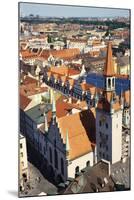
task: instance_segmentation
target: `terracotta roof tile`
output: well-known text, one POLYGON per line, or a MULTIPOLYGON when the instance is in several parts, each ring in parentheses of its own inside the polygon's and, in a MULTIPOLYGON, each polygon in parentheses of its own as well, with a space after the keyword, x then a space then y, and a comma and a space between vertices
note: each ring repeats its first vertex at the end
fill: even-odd
POLYGON ((26 110, 25 109, 29 104, 32 100, 25 96, 21 94, 20 95, 20 107, 22 110, 26 110))
POLYGON ((36 84, 36 86, 38 81, 34 78, 27 76, 23 76, 23 83, 24 85, 31 84, 36 84))
POLYGON ((22 56, 22 58, 34 58, 38 56, 38 54, 36 53, 31 52, 28 50, 21 50, 20 52, 22 56))
POLYGON ((82 90, 85 91, 89 91, 90 93, 94 95, 95 93, 96 87, 93 85, 85 83, 81 83, 82 90))
POLYGON ((47 87, 39 87, 41 86, 37 87, 37 85, 35 88, 35 85, 29 84, 27 85, 21 85, 20 88, 20 93, 25 96, 29 97, 37 94, 47 92, 48 88, 47 90, 47 87))
POLYGON ((112 43, 110 42, 109 41, 108 46, 107 53, 106 62, 104 70, 104 75, 107 76, 113 76, 115 74, 114 69, 114 67, 112 57, 112 43))
POLYGON ((69 155, 70 159, 72 160, 77 158, 92 151, 92 143, 95 143, 95 119, 93 114, 90 110, 90 112, 87 110, 72 115, 63 117, 59 119, 58 120, 58 124, 60 128, 61 134, 61 138, 62 136, 64 143, 65 141, 66 136, 66 132, 68 129, 69 139, 70 148, 69 155), (90 124, 89 122, 90 120, 90 124), (75 123, 75 127, 74 125, 75 123))
POLYGON ((81 73, 77 70, 75 70, 66 66, 62 65, 64 66, 56 67, 51 67, 50 70, 51 73, 56 73, 60 75, 62 75, 71 76, 76 75, 81 73))
POLYGON ((80 50, 76 48, 72 49, 68 49, 58 50, 43 50, 40 56, 42 57, 46 57, 48 59, 49 56, 51 55, 56 58, 66 59, 74 57, 75 59, 76 55, 79 55, 80 54, 80 50))

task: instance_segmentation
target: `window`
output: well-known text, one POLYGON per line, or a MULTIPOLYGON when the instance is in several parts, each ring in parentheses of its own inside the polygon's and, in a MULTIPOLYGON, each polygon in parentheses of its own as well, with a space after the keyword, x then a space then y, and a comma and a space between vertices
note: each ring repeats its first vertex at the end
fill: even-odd
POLYGON ((99 132, 100 136, 101 138, 102 136, 102 132, 99 132))
POLYGON ((107 155, 106 154, 106 159, 109 160, 109 156, 107 155))
POLYGON ((100 147, 101 149, 102 145, 100 142, 100 147))
POLYGON ((106 129, 108 129, 108 123, 106 123, 106 129))
POLYGON ((103 158, 105 158, 105 154, 103 152, 103 158))
POLYGON ((50 163, 52 163, 52 151, 50 147, 49 149, 49 153, 50 159, 50 163))
POLYGON ((75 173, 79 173, 79 167, 78 165, 75 169, 75 173))
POLYGON ((21 157, 23 157, 23 152, 20 153, 21 157))
POLYGON ((99 152, 99 156, 101 157, 101 152, 99 152))
POLYGON ((64 162, 62 157, 61 159, 61 171, 64 176, 64 162))
POLYGON ((90 166, 90 161, 87 161, 86 163, 86 167, 90 166))
POLYGON ((114 87, 114 77, 112 80, 112 87, 114 87))
POLYGON ((106 149, 108 152, 108 146, 106 144, 106 149))
POLYGON ((20 145, 20 148, 22 148, 22 142, 20 145))
POLYGON ((55 158, 55 168, 58 169, 58 155, 56 150, 56 148, 54 152, 55 158))
POLYGON ((24 168, 24 162, 22 161, 21 163, 24 168))
POLYGON ((101 120, 100 122, 99 120, 99 126, 103 125, 102 124, 101 120))
POLYGON ((112 87, 111 86, 111 79, 108 79, 108 88, 112 87))

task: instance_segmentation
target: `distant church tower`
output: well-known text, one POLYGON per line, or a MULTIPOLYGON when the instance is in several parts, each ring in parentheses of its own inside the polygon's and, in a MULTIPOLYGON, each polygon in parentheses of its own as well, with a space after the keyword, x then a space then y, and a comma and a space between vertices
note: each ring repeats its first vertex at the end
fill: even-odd
POLYGON ((116 96, 115 91, 115 81, 114 68, 112 58, 112 46, 111 42, 109 42, 107 52, 106 63, 104 71, 104 84, 103 93, 102 97, 98 100, 98 103, 96 107, 96 136, 97 156, 97 161, 104 159, 108 161, 112 164, 117 162, 121 160, 122 150, 122 109, 123 109, 120 102, 116 96))

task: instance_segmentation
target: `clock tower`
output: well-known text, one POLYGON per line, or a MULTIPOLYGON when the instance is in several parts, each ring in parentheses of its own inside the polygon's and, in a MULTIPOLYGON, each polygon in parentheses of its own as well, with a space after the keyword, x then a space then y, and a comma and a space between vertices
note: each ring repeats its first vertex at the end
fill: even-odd
POLYGON ((96 137, 97 157, 97 161, 104 159, 108 161, 112 164, 121 160, 122 150, 122 107, 120 102, 115 93, 115 81, 114 68, 112 60, 112 45, 110 41, 108 44, 106 63, 103 76, 104 76, 104 83, 103 94, 101 98, 100 98, 96 107, 96 137))

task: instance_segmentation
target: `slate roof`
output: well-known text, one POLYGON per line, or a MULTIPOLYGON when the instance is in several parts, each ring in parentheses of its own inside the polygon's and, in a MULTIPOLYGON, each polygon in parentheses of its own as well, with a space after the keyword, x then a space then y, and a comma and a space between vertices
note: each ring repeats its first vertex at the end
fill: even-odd
POLYGON ((40 104, 38 104, 38 105, 32 108, 27 111, 26 112, 27 115, 37 124, 45 123, 44 122, 44 117, 43 113, 46 112, 44 113, 48 113, 49 110, 52 110, 52 105, 50 104, 44 104, 41 110, 40 108, 40 104))

